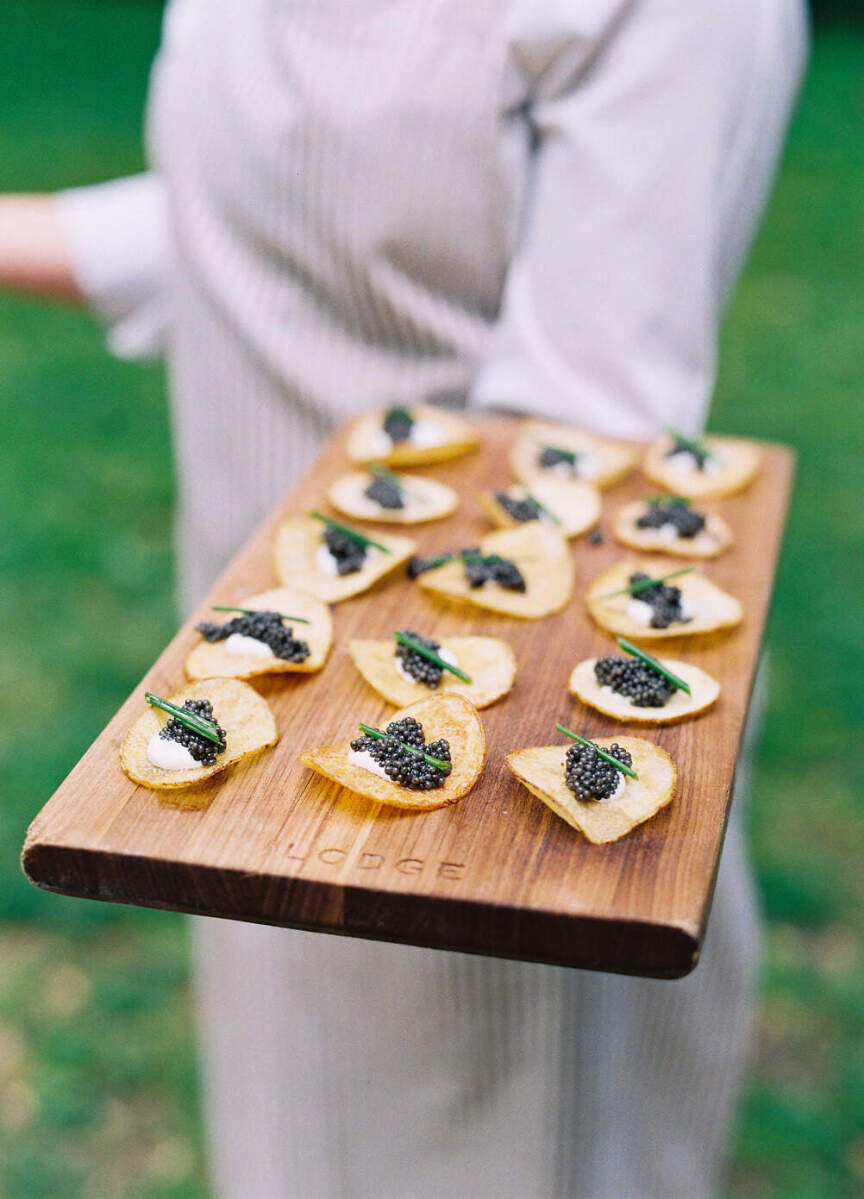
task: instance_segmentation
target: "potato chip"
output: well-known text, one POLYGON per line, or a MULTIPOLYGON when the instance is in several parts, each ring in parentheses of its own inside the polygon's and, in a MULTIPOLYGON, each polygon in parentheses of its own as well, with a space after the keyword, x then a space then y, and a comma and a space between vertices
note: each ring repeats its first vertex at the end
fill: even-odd
POLYGON ((157 790, 175 790, 195 785, 220 772, 239 760, 276 743, 278 734, 273 716, 265 700, 249 685, 233 678, 215 678, 193 682, 172 695, 164 697, 180 708, 187 699, 207 699, 211 702, 215 719, 226 732, 226 747, 213 765, 180 771, 165 770, 151 764, 147 753, 150 740, 171 718, 166 712, 148 706, 127 732, 120 749, 121 768, 133 782, 157 790))
POLYGON ((529 791, 540 799, 558 816, 594 843, 601 844, 617 840, 653 816, 674 798, 677 782, 677 768, 668 753, 659 746, 643 739, 620 735, 613 738, 595 738, 594 743, 607 751, 614 742, 632 754, 632 769, 640 777, 633 779, 625 776, 625 785, 620 795, 604 800, 581 801, 567 787, 564 771, 568 745, 517 749, 507 754, 505 760, 509 769, 529 791))
POLYGON ((455 665, 471 678, 471 684, 444 670, 438 688, 432 689, 425 684, 404 677, 397 667, 395 640, 352 640, 348 642, 348 651, 357 668, 369 684, 389 702, 397 706, 403 706, 429 696, 458 693, 478 708, 486 708, 511 690, 516 672, 516 662, 511 647, 504 641, 494 637, 445 637, 439 641, 442 649, 451 653, 455 659, 455 665))
MULTIPOLYGON (((538 475, 533 481, 530 488, 517 484, 504 489, 507 495, 516 500, 521 500, 531 496, 559 523, 553 526, 567 538, 575 537, 595 525, 601 513, 601 502, 598 490, 592 483, 577 479, 564 479, 538 475)), ((506 528, 516 527, 520 524, 497 499, 495 492, 484 492, 478 498, 481 507, 492 522, 499 527, 506 528)), ((547 523, 553 523, 546 516, 547 523)))
MULTIPOLYGON (((328 607, 313 596, 296 588, 284 588, 270 590, 238 601, 238 607, 259 611, 273 611, 307 619, 309 624, 282 622, 291 627, 294 638, 307 642, 310 653, 303 661, 294 662, 276 657, 269 658, 227 652, 225 641, 209 642, 202 638, 189 653, 184 664, 185 674, 192 680, 220 677, 249 678, 260 674, 293 672, 306 673, 317 671, 323 667, 332 643, 332 620, 328 607)), ((214 613, 211 619, 227 621, 240 613, 214 613)))
POLYGON ((679 722, 704 711, 716 701, 721 688, 716 680, 696 666, 671 659, 658 659, 662 665, 689 685, 691 694, 677 688, 662 708, 636 707, 628 697, 613 691, 611 687, 598 684, 594 670, 597 658, 583 660, 573 669, 569 681, 569 691, 588 706, 622 722, 653 724, 670 724, 679 722))
POLYGON ((414 444, 410 441, 393 443, 383 429, 383 422, 388 409, 380 409, 363 416, 356 421, 349 432, 347 447, 348 458, 355 463, 364 464, 380 462, 392 467, 413 466, 436 463, 458 457, 474 448, 477 443, 476 435, 463 417, 441 407, 425 404, 414 404, 406 406, 415 420, 427 433, 437 430, 441 438, 440 444, 414 444))
POLYGON ((511 468, 516 478, 533 489, 538 476, 565 479, 572 477, 566 463, 549 467, 542 466, 539 458, 546 447, 569 451, 577 455, 577 476, 603 489, 615 484, 632 471, 637 459, 637 450, 628 444, 601 437, 573 427, 536 420, 527 420, 521 425, 511 450, 510 458, 511 468))
POLYGON ((613 535, 620 543, 645 552, 660 552, 682 557, 705 559, 715 557, 731 546, 734 540, 732 532, 725 520, 717 513, 706 513, 706 524, 700 532, 689 538, 678 536, 669 541, 666 531, 672 526, 667 525, 656 528, 639 528, 636 522, 651 507, 647 501, 639 500, 624 505, 616 512, 612 526, 613 535))
POLYGON ((408 524, 418 523, 440 519, 451 514, 458 506, 458 494, 449 486, 421 476, 404 474, 395 476, 402 490, 403 508, 387 509, 366 496, 365 491, 375 479, 374 475, 365 471, 356 471, 340 476, 331 486, 328 493, 329 501, 337 510, 355 519, 408 524))
POLYGON ((669 492, 693 498, 715 498, 733 495, 747 487, 761 468, 762 452, 757 444, 746 439, 712 435, 703 436, 700 440, 715 458, 711 467, 703 471, 694 468, 691 460, 684 455, 666 456, 675 443, 671 434, 663 433, 653 441, 646 452, 642 469, 647 477, 669 492))
POLYGON ((670 572, 669 564, 659 561, 627 559, 619 561, 595 577, 586 596, 587 607, 597 624, 612 633, 640 641, 706 633, 738 625, 744 616, 740 602, 696 571, 669 579, 669 585, 680 588, 683 602, 692 613, 693 619, 685 623, 673 623, 667 628, 653 628, 640 623, 628 613, 629 601, 640 597, 622 594, 606 599, 599 598, 627 587, 631 574, 642 572, 657 580, 670 572))
POLYGON ((472 589, 465 578, 465 564, 458 558, 419 575, 418 580, 421 587, 447 599, 465 603, 523 619, 539 619, 563 608, 571 597, 574 579, 573 561, 566 540, 553 528, 540 522, 530 522, 515 528, 491 533, 481 539, 480 548, 483 555, 497 554, 516 563, 526 582, 525 593, 505 589, 493 582, 472 589))
POLYGON ((293 517, 283 522, 276 531, 274 547, 275 572, 282 585, 304 590, 326 603, 335 603, 365 591, 381 578, 406 562, 416 550, 416 543, 411 539, 394 534, 376 533, 374 540, 386 547, 389 553, 370 546, 361 569, 343 576, 327 574, 318 569, 317 558, 319 547, 323 546, 324 525, 312 517, 293 517))
POLYGON ((485 756, 485 730, 476 708, 462 696, 451 692, 431 696, 397 711, 383 725, 412 716, 422 725, 426 743, 445 738, 450 744, 452 768, 441 788, 427 791, 413 791, 349 761, 350 741, 361 735, 359 727, 352 729, 350 738, 339 743, 307 750, 299 758, 303 764, 354 792, 381 803, 417 811, 430 810, 454 803, 471 789, 481 773, 485 756))

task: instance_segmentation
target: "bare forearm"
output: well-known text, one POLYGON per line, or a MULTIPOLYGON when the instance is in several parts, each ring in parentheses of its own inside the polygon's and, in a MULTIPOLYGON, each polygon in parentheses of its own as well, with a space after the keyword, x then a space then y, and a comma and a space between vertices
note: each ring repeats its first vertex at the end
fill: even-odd
POLYGON ((56 199, 50 195, 0 195, 0 288, 44 297, 80 302, 83 298, 76 280, 69 248, 58 212, 56 199))

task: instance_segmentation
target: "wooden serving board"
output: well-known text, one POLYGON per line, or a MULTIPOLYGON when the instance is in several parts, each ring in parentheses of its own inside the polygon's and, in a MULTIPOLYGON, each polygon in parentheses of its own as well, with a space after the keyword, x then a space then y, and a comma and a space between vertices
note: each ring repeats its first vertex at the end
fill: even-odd
MULTIPOLYGON (((577 582, 573 600, 563 612, 541 621, 520 621, 438 602, 400 573, 334 608, 335 642, 328 664, 320 674, 266 677, 252 681, 273 707, 281 737, 278 746, 236 766, 209 784, 165 798, 126 780, 117 755, 124 732, 144 708, 144 689, 167 695, 184 683, 182 663, 213 603, 229 604, 274 585, 270 542, 279 517, 323 505, 326 487, 346 466, 343 432, 335 435, 300 485, 260 527, 32 824, 24 847, 23 868, 35 885, 71 895, 300 928, 587 968, 669 978, 687 974, 696 964, 706 925, 746 711, 770 598, 795 459, 787 448, 765 445, 765 469, 745 494, 716 503, 737 536, 732 551, 698 568, 742 601, 746 621, 732 632, 662 643, 660 651, 686 658, 718 677, 723 689, 715 708, 695 720, 659 729, 630 725, 626 731, 658 741, 679 765, 679 791, 671 805, 618 843, 594 846, 555 816, 512 777, 503 762, 506 750, 558 742, 556 719, 591 736, 611 735, 623 727, 570 699, 566 682, 576 661, 614 649, 612 638, 595 627, 584 608, 585 587, 598 572, 628 551, 609 538, 596 548, 583 538, 573 543, 577 582), (350 637, 386 637, 406 625, 432 636, 489 634, 511 642, 520 668, 512 694, 481 714, 487 729, 488 756, 476 788, 456 805, 421 815, 384 808, 306 770, 297 759, 303 748, 356 736, 358 719, 378 725, 393 711, 356 672, 344 647, 350 637)), ((480 450, 423 472, 455 486, 463 499, 459 512, 449 519, 414 528, 422 554, 474 543, 489 527, 473 500, 478 491, 508 483, 506 452, 518 425, 510 418, 479 420, 480 450)), ((639 473, 604 494, 603 530, 618 505, 655 489, 639 473)))

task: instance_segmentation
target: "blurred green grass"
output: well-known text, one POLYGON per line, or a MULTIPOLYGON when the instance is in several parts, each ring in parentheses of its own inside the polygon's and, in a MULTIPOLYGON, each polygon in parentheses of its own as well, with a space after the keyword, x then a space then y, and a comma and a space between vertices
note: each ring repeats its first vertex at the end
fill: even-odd
MULTIPOLYGON (((204 1199, 184 924, 179 917, 47 896, 26 885, 17 858, 27 823, 140 676, 172 631, 169 438, 162 369, 112 362, 96 325, 78 313, 0 299, 0 436, 5 449, 0 494, 6 525, 0 543, 0 778, 0 1199, 204 1199)), ((843 1199, 864 1189, 864 1013, 861 760, 850 751, 860 724, 862 574, 861 453, 861 348, 864 344, 864 36, 823 33, 817 38, 812 69, 777 194, 726 326, 713 427, 791 442, 800 452, 800 476, 771 620, 771 700, 756 768, 750 815, 754 853, 768 926, 757 1059, 742 1103, 727 1187, 729 1199, 843 1199)), ((140 168, 140 106, 158 33, 158 9, 143 4, 7 0, 0 15, 5 70, 0 75, 0 189, 49 189, 111 177, 140 168)))

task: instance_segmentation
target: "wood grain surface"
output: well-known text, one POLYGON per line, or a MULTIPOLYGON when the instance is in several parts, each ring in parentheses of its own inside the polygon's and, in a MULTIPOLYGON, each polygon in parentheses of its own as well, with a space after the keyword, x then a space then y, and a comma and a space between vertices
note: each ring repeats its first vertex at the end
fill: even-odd
MULTIPOLYGON (((610 539, 611 514, 620 504, 653 490, 639 473, 604 494, 603 545, 573 542, 577 590, 564 612, 540 621, 519 621, 438 601, 400 573, 333 609, 336 644, 320 674, 252 680, 273 707, 281 737, 278 745, 201 787, 163 797, 129 782, 120 770, 117 751, 126 730, 143 708, 144 688, 166 695, 183 684, 183 658, 197 640, 194 623, 209 616, 210 603, 230 604, 273 585, 271 541, 279 516, 321 505, 331 480, 346 467, 344 430, 333 438, 292 496, 265 521, 32 824, 22 853, 25 873, 39 887, 78 896, 442 948, 659 977, 679 977, 695 967, 704 935, 748 700, 770 598, 794 464, 790 450, 765 444, 765 470, 745 494, 706 506, 723 512, 737 539, 732 551, 697 568, 743 601, 745 623, 732 632, 664 641, 660 653, 693 662, 718 678, 723 688, 716 707, 694 720, 660 729, 626 728, 664 745, 679 767, 679 791, 671 805, 618 843, 595 847, 553 815, 508 773, 503 756, 510 748, 557 743, 556 719, 590 736, 610 735, 623 727, 569 698, 566 681, 575 662, 615 648, 587 616, 583 595, 594 574, 629 552, 610 539), (481 713, 489 739, 485 770, 473 791, 457 805, 421 815, 380 807, 305 769, 297 759, 303 748, 356 735, 358 719, 380 725, 392 710, 355 670, 344 647, 349 637, 386 637, 405 625, 432 636, 483 634, 507 638, 519 662, 512 695, 481 713)), ((423 554, 473 543, 489 528, 474 499, 480 490, 507 484, 506 452, 517 426, 511 418, 478 420, 482 447, 465 458, 421 471, 458 488, 461 510, 448 520, 416 527, 423 554)))

